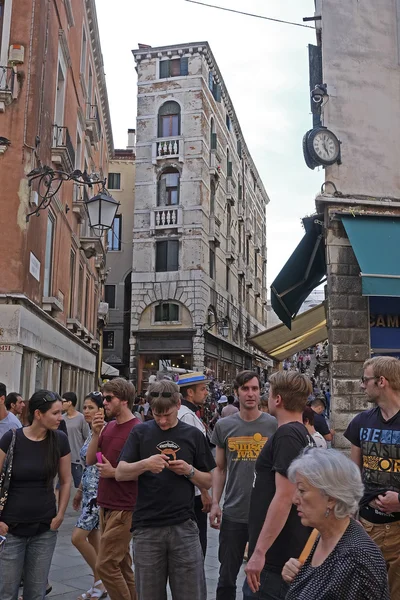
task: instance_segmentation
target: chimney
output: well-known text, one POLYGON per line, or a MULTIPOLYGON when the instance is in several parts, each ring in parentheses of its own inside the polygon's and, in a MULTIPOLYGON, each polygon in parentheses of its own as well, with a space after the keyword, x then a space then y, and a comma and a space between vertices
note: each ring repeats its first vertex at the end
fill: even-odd
POLYGON ((128 140, 127 149, 133 149, 134 151, 136 144, 136 130, 134 129, 128 129, 128 140))

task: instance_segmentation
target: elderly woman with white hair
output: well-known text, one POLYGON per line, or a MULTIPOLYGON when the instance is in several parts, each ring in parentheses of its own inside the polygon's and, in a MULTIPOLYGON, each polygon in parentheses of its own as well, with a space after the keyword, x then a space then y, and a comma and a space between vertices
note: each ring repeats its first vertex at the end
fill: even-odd
POLYGON ((319 534, 308 555, 300 559, 292 558, 285 564, 282 573, 283 578, 290 586, 285 600, 390 600, 386 566, 380 550, 360 525, 353 517, 357 512, 359 502, 363 494, 363 485, 358 467, 344 455, 338 451, 319 448, 312 448, 293 461, 288 471, 288 479, 297 485, 294 501, 303 525, 316 529, 319 534))

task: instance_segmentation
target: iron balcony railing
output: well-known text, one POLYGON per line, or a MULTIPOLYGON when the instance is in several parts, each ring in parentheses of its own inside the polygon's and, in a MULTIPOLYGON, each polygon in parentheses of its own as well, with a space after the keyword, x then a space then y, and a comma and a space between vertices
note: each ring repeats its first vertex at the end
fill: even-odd
POLYGON ((53 130, 53 148, 65 148, 67 152, 72 168, 74 167, 75 163, 75 150, 72 143, 69 133, 68 128, 64 126, 60 126, 54 123, 53 130))
POLYGON ((14 86, 15 72, 15 68, 11 67, 0 66, 0 91, 5 92, 13 93, 14 86))

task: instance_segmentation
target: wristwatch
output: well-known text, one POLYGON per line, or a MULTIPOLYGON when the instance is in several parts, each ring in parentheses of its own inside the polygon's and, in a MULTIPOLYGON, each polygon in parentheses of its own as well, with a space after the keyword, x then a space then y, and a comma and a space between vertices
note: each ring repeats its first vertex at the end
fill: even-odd
POLYGON ((195 474, 195 470, 193 466, 191 464, 190 468, 191 466, 190 472, 188 474, 184 475, 187 479, 189 479, 193 478, 195 474))

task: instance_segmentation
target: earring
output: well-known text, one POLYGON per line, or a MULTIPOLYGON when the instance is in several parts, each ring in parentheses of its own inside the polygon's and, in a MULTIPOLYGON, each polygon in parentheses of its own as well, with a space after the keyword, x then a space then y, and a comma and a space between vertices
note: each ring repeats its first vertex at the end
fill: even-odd
POLYGON ((325 518, 328 518, 330 513, 330 510, 332 510, 328 507, 325 513, 325 518))

